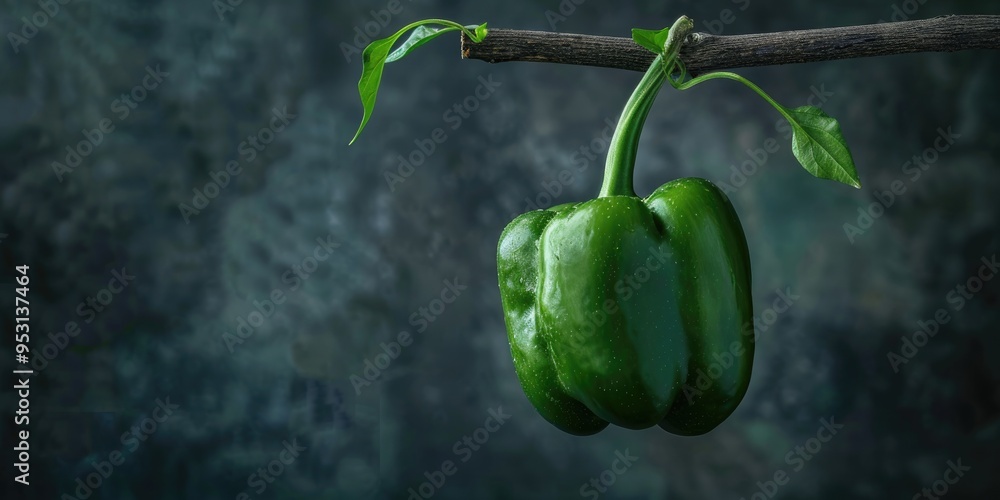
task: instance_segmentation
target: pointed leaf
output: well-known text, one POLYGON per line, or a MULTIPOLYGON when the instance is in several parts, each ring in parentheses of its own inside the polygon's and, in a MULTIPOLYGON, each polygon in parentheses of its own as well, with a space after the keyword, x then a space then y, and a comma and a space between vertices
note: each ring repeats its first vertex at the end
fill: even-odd
MULTIPOLYGON (((365 48, 362 54, 363 66, 363 73, 358 85, 359 93, 364 110, 363 119, 355 135, 350 142, 351 145, 357 139, 369 120, 372 114, 385 63, 398 60, 411 52, 418 47, 444 33, 461 29, 460 25, 452 22, 432 19, 420 23, 450 23, 442 28, 429 28, 424 25, 418 25, 409 38, 396 50, 390 54, 390 49, 409 28, 405 28, 386 38, 373 41, 365 48)), ((473 31, 473 41, 478 43, 487 35, 487 23, 481 25, 470 25, 465 27, 473 31)))
POLYGON ((660 30, 649 30, 632 28, 632 37, 636 44, 644 47, 657 54, 662 54, 664 50, 664 46, 668 36, 669 28, 665 28, 660 30))
POLYGON ((792 144, 793 154, 807 171, 819 178, 834 180, 858 188, 862 187, 850 152, 841 132, 839 124, 835 119, 827 115, 819 108, 811 106, 804 106, 793 109, 785 109, 793 119, 791 123, 793 131, 792 144))
POLYGON ((364 110, 363 119, 355 135, 349 144, 355 141, 369 120, 373 111, 383 71, 386 58, 392 45, 398 38, 399 34, 371 42, 362 53, 363 67, 363 73, 358 85, 358 89, 364 110))
MULTIPOLYGON (((473 40, 478 43, 484 40, 488 33, 487 23, 484 23, 475 28, 474 33, 476 36, 473 40)), ((470 28, 472 26, 467 26, 470 28)))

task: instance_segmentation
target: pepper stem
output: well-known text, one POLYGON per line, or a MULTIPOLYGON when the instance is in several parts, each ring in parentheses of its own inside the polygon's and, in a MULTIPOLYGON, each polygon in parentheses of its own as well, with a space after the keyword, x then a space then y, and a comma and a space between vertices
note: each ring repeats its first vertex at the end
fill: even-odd
POLYGON ((681 16, 670 29, 664 52, 655 58, 627 102, 619 120, 609 146, 606 162, 604 178, 599 197, 620 196, 636 196, 633 185, 634 167, 639 140, 642 128, 658 92, 663 83, 673 69, 676 58, 684 39, 693 27, 693 22, 685 16, 681 16))

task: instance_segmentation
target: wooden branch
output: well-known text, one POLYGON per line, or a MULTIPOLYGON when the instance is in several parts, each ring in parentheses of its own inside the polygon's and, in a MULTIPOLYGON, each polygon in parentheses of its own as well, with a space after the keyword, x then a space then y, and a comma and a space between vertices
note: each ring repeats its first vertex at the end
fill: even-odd
MULTIPOLYGON (((756 34, 722 36, 700 33, 691 34, 679 54, 689 73, 698 74, 723 69, 811 62, 919 52, 948 52, 975 49, 1000 49, 1000 16, 990 15, 961 16, 955 15, 921 20, 842 27, 756 34)), ((489 28, 488 36, 481 43, 475 43, 462 34, 462 58, 484 60, 491 63, 514 61, 530 61, 580 65, 646 71, 655 55, 627 38, 489 28)))

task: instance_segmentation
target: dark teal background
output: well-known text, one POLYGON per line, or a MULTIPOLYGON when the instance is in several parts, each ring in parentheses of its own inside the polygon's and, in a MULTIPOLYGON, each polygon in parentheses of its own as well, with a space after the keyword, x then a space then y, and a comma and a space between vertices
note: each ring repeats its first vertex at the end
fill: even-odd
POLYGON ((496 242, 504 226, 531 203, 545 206, 595 197, 603 173, 602 132, 617 116, 640 76, 636 72, 534 63, 490 64, 459 59, 458 35, 447 35, 387 68, 374 116, 356 144, 347 147, 362 114, 356 88, 362 63, 349 47, 367 22, 379 38, 416 19, 437 18, 514 28, 558 31, 627 36, 631 27, 662 28, 686 13, 700 30, 736 34, 872 23, 892 18, 999 12, 995 1, 883 1, 563 2, 564 21, 557 0, 491 2, 405 1, 383 29, 371 15, 389 2, 246 0, 220 16, 210 0, 70 2, 14 50, 10 36, 43 7, 35 2, 0 1, 0 245, 0 318, 3 324, 3 498, 72 498, 90 475, 92 499, 330 499, 405 498, 430 477, 446 480, 433 490, 435 499, 592 499, 587 484, 617 463, 621 474, 605 473, 607 499, 757 499, 762 489, 779 499, 912 498, 944 478, 950 462, 970 467, 942 498, 995 498, 1000 441, 1000 286, 995 278, 960 304, 955 295, 1000 248, 999 52, 919 54, 741 70, 788 107, 818 103, 840 122, 864 185, 862 190, 816 179, 798 167, 774 109, 734 81, 713 81, 684 92, 664 88, 645 127, 635 174, 640 196, 676 177, 697 176, 731 184, 753 262, 755 311, 762 319, 751 388, 734 416, 708 435, 690 438, 613 427, 587 439, 563 434, 537 416, 517 384, 505 334, 496 277, 496 242), (30 264, 31 347, 39 356, 30 386, 31 487, 13 483, 13 379, 14 265, 30 264), (52 166, 104 121, 113 127, 75 168, 57 175, 52 166), (949 320, 902 364, 889 358, 942 308, 949 320), (434 149, 401 183, 386 182, 400 161, 436 135, 434 149), (917 175, 908 164, 950 127, 959 136, 917 175), (119 100, 158 66, 166 74, 127 115, 119 100), (182 212, 229 164, 236 173, 196 214, 182 212), (272 124, 273 109, 293 114, 260 152, 244 141, 272 124), (844 229, 875 203, 880 216, 851 241, 844 229), (117 294, 104 291, 123 267, 133 279, 117 294), (825 418, 843 426, 826 443, 816 440, 825 418), (795 297, 785 312, 769 312, 780 292, 795 297), (883 194, 896 180, 906 189, 889 204, 883 194), (744 182, 731 170, 758 157, 744 182), (462 117, 452 106, 467 99, 476 109, 462 117), (476 88, 489 78, 500 84, 487 96, 476 88), (85 303, 89 296, 108 303, 99 311, 85 303))

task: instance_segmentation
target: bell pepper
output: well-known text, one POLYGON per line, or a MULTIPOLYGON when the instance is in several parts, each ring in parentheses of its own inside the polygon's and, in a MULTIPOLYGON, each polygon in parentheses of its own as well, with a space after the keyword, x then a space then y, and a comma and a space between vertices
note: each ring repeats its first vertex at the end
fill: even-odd
POLYGON ((633 191, 633 171, 640 133, 656 95, 665 79, 671 53, 658 55, 625 106, 610 144, 602 187, 597 199, 528 212, 516 218, 503 231, 498 246, 498 275, 505 320, 515 370, 526 396, 543 418, 565 432, 577 435, 596 434, 610 423, 630 429, 643 429, 656 425, 676 435, 698 435, 714 429, 734 411, 749 386, 753 354, 750 254, 738 216, 726 195, 709 180, 685 177, 665 184, 643 199, 633 191))

